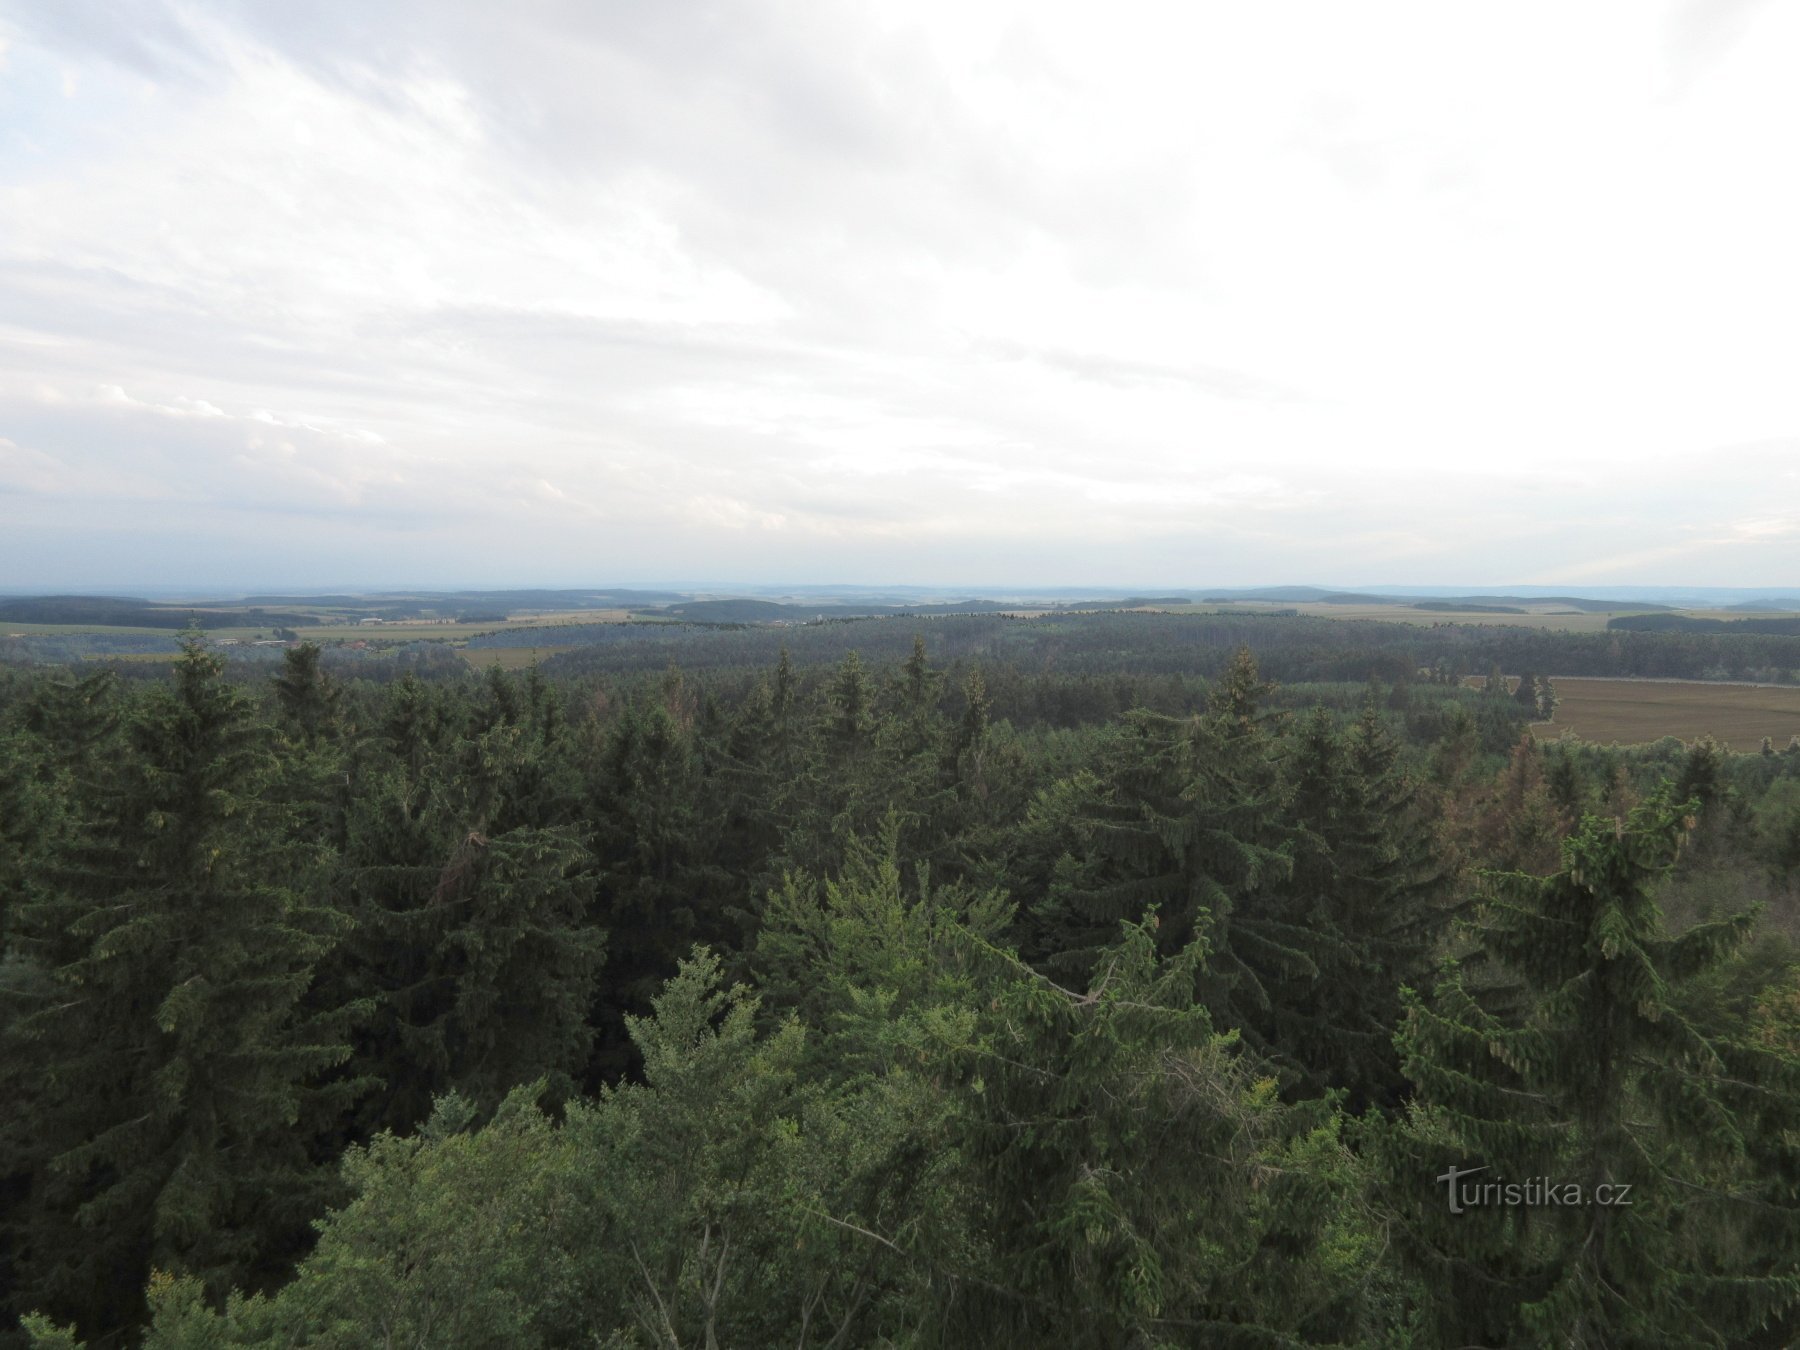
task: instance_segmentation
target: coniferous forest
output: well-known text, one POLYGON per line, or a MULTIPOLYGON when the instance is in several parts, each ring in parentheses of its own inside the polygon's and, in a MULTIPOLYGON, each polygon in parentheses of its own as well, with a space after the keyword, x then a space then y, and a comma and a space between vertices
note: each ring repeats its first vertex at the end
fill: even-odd
MULTIPOLYGON (((943 653, 944 621, 899 653, 648 670, 597 648, 519 673, 332 666, 315 645, 293 646, 277 668, 231 665, 196 631, 170 671, 0 667, 0 1276, 9 1345, 197 1347, 1789 1346, 1800 1331, 1800 747, 1736 755, 1709 741, 1608 749, 1526 731, 1556 706, 1552 679, 1472 683, 1342 641, 1260 663, 1251 645, 1192 651, 1173 669, 1160 617, 1111 615, 1117 651, 1063 668, 943 653)), ((1693 634, 1631 633, 1634 652, 1687 651, 1693 634)))

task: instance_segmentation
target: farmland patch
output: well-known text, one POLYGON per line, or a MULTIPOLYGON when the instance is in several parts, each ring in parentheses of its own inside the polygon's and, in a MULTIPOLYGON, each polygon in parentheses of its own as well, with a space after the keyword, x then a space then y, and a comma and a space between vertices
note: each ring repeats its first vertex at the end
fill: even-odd
POLYGON ((1559 701, 1553 722, 1533 724, 1539 739, 1552 739, 1567 731, 1594 744, 1636 744, 1673 736, 1688 742, 1709 735, 1739 752, 1754 752, 1768 736, 1779 751, 1800 731, 1800 687, 1748 685, 1685 681, 1595 679, 1560 677, 1552 680, 1559 701))

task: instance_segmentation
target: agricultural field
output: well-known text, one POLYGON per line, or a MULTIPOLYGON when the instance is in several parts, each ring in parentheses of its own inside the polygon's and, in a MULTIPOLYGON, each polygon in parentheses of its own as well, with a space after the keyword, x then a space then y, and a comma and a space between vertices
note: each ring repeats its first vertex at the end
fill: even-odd
POLYGON ((1550 605, 1525 607, 1526 613, 1497 613, 1489 611, 1421 610, 1409 604, 1339 604, 1316 602, 1238 601, 1234 602, 1160 607, 1171 613, 1245 613, 1290 611, 1303 616, 1350 620, 1361 619, 1425 626, 1448 623, 1517 626, 1581 632, 1604 632, 1609 620, 1621 614, 1642 612, 1626 606, 1616 611, 1581 612, 1550 605))
POLYGON ((495 666, 507 671, 522 670, 565 649, 526 647, 484 647, 475 649, 464 648, 461 653, 465 661, 479 671, 485 671, 495 666))
MULTIPOLYGON (((625 609, 549 613, 478 622, 396 620, 379 623, 350 622, 321 624, 296 630, 303 639, 322 643, 362 640, 377 642, 445 641, 456 643, 477 635, 578 622, 590 623, 627 621, 631 616, 625 609)), ((223 628, 209 631, 209 637, 251 639, 269 635, 269 627, 223 628)))
POLYGON ((101 624, 71 624, 0 621, 0 639, 12 637, 86 635, 170 637, 173 631, 166 628, 101 624))
POLYGON ((1800 687, 1747 685, 1703 682, 1556 677, 1552 682, 1559 700, 1553 722, 1532 725, 1539 739, 1552 739, 1568 732, 1595 744, 1636 744, 1673 736, 1687 742, 1708 735, 1740 753, 1756 751, 1767 736, 1779 751, 1800 731, 1800 687))

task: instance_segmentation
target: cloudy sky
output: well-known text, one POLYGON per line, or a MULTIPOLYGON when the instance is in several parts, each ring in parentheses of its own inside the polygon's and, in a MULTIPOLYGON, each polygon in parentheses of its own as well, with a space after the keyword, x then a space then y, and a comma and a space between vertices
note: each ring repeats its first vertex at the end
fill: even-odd
POLYGON ((911 581, 934 584, 1800 584, 1800 5, 1757 0, 1344 3, 743 0, 324 0, 0 0, 0 587, 911 581))

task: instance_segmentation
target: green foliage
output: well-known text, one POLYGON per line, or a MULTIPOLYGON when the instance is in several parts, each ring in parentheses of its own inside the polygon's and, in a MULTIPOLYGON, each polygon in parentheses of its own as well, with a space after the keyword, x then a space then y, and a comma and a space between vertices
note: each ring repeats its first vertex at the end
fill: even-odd
POLYGON ((610 728, 589 782, 588 796, 600 882, 599 916, 610 935, 610 954, 603 978, 615 1001, 601 1029, 606 1076, 617 1077, 628 1064, 629 1049, 623 1016, 643 1010, 680 955, 697 942, 720 941, 728 929, 727 877, 712 863, 712 844, 721 827, 721 815, 690 702, 679 681, 667 681, 654 702, 629 704, 610 728))
POLYGON ((44 971, 8 1031, 5 1088, 25 1109, 7 1118, 5 1152, 30 1162, 30 1187, 18 1212, 20 1302, 105 1328, 131 1317, 150 1265, 192 1272, 218 1288, 260 1276, 290 1248, 317 1199, 302 1109, 327 1109, 308 1081, 346 1056, 342 1009, 308 1010, 303 1004, 316 964, 345 928, 341 920, 263 876, 285 851, 280 822, 261 795, 271 767, 245 698, 223 681, 220 663, 189 636, 171 687, 146 698, 130 721, 128 758, 76 802, 82 814, 44 895, 20 914, 18 951, 44 971))
POLYGON ((384 1079, 390 1088, 362 1105, 355 1132, 365 1138, 381 1129, 411 1129, 425 1117, 434 1096, 458 1090, 490 1109, 515 1085, 544 1077, 558 1101, 585 1078, 595 1034, 590 1018, 606 952, 606 933, 598 914, 596 865, 584 830, 569 822, 580 799, 566 733, 541 682, 501 677, 486 684, 484 702, 466 723, 429 688, 409 679, 393 686, 377 720, 378 735, 358 748, 348 775, 353 785, 337 872, 356 931, 327 971, 331 988, 373 1002, 358 1037, 354 1072, 384 1079))
POLYGON ((149 1315, 149 1345, 1178 1345, 1732 1342, 1776 1346, 1793 1340, 1800 1000, 1784 883, 1800 759, 1667 744, 1631 750, 1521 741, 1524 699, 1457 683, 1491 653, 1513 669, 1564 669, 1535 635, 1437 638, 1398 644, 1295 646, 1282 626, 1253 659, 1241 623, 1099 618, 791 628, 767 635, 768 666, 564 679, 542 670, 349 679, 342 652, 289 651, 274 679, 240 684, 195 640, 165 688, 147 668, 85 679, 0 672, 0 1282, 41 1343, 126 1345, 149 1315), (1436 1174, 1486 1160, 1490 1171, 1627 1179, 1641 1197, 1629 1212, 1446 1213, 1436 1174), (1700 825, 1674 869, 1667 803, 1626 825, 1632 804, 1666 773, 1694 790, 1700 825), (1454 931, 1465 859, 1543 875, 1491 878, 1478 922, 1454 931), (1408 996, 1448 956, 1459 961, 1431 1000, 1408 996), (1754 942, 1743 919, 1712 920, 1767 895, 1754 942), (1331 678, 1274 687, 1265 671, 1331 678))
POLYGON ((1376 1006, 1433 938, 1427 900, 1437 877, 1425 856, 1431 827, 1395 766, 1397 750, 1372 711, 1353 752, 1341 747, 1328 723, 1314 720, 1296 747, 1297 768, 1282 773, 1273 718, 1261 705, 1270 690, 1243 652, 1220 683, 1208 714, 1177 720, 1137 710, 1102 746, 1096 763, 1040 795, 1026 819, 1027 883, 1044 896, 1024 917, 1025 952, 1049 971, 1082 980, 1094 973, 1097 950, 1125 923, 1153 917, 1160 951, 1171 955, 1203 937, 1209 956, 1195 976, 1217 1023, 1240 1030, 1255 1048, 1294 1062, 1304 1057, 1336 1083, 1353 1078, 1333 1042, 1346 1037, 1380 1041, 1388 1032, 1380 1011, 1351 1011, 1365 1000, 1376 1006))
POLYGON ((463 1130, 474 1108, 458 1097, 445 1098, 421 1134, 405 1139, 386 1134, 346 1155, 343 1170, 356 1199, 322 1224, 319 1246, 295 1279, 273 1298, 233 1296, 221 1314, 207 1307, 195 1282, 164 1282, 151 1288, 154 1321, 145 1350, 182 1350, 245 1345, 298 1345, 346 1348, 376 1344, 460 1347, 565 1344, 547 1327, 571 1281, 569 1244, 575 1236, 569 1138, 533 1108, 534 1088, 511 1094, 488 1127, 475 1134, 463 1130))
POLYGON ((1498 876, 1479 927, 1480 949, 1517 982, 1521 996, 1495 997, 1503 986, 1456 972, 1429 1003, 1414 998, 1399 1039, 1407 1071, 1418 1087, 1410 1118, 1390 1141, 1397 1201, 1407 1217, 1411 1253, 1438 1297, 1439 1332, 1447 1343, 1501 1339, 1582 1345, 1744 1344, 1800 1299, 1793 1177, 1796 1063, 1698 1015, 1692 992, 1749 931, 1747 915, 1670 935, 1662 926, 1652 890, 1676 859, 1685 811, 1655 797, 1625 824, 1591 817, 1564 847, 1564 870, 1552 877, 1498 876), (1431 1179, 1452 1166, 1490 1169, 1491 1181, 1544 1178, 1580 1186, 1590 1203, 1547 1208, 1487 1207, 1453 1215, 1431 1179), (1601 1187, 1628 1188, 1629 1206, 1593 1203, 1601 1187))
POLYGON ((1396 1104, 1404 1086, 1390 1042, 1400 1016, 1400 988, 1420 982, 1432 970, 1452 912, 1436 802, 1409 770, 1401 747, 1371 697, 1350 729, 1342 730, 1322 711, 1305 718, 1292 739, 1283 767, 1291 786, 1290 813, 1297 830, 1294 869, 1283 889, 1283 902, 1294 923, 1312 933, 1313 969, 1302 978, 1282 980, 1273 992, 1264 1038, 1283 1049, 1311 1096, 1324 1089, 1342 1089, 1352 1107, 1396 1104))
POLYGON ((1164 960, 1153 928, 1136 924, 1107 952, 1097 977, 1082 994, 1060 987, 991 947, 974 947, 995 989, 979 1034, 954 1057, 969 1099, 963 1137, 984 1240, 952 1344, 1271 1344, 1335 1336, 1362 1319, 1359 1293, 1376 1249, 1348 1202, 1357 1187, 1354 1162, 1336 1141, 1331 1117, 1281 1106, 1271 1080, 1256 1078, 1192 996, 1205 948, 1198 942, 1164 960))
POLYGON ((284 670, 273 682, 283 720, 304 743, 313 743, 333 729, 338 714, 341 690, 321 669, 321 649, 314 643, 305 643, 284 653, 284 670))
POLYGON ((980 935, 1005 922, 992 899, 901 889, 891 854, 861 851, 854 872, 819 889, 797 883, 771 913, 765 954, 780 1000, 801 1014, 764 1018, 748 990, 724 987, 716 957, 697 954, 631 1026, 645 1063, 644 1083, 610 1089, 554 1126, 520 1093, 481 1131, 465 1132, 471 1109, 448 1101, 418 1139, 381 1138, 346 1161, 357 1199, 324 1223, 319 1248, 281 1293, 206 1313, 188 1296, 162 1298, 151 1345, 428 1343, 433 1345, 690 1344, 1282 1344, 1386 1327, 1387 1309, 1368 1297, 1380 1245, 1352 1202, 1361 1180, 1328 1115, 1285 1107, 1192 1001, 1198 947, 1165 961, 1142 925, 1108 951, 1105 977, 1083 996, 1061 990, 980 935))

